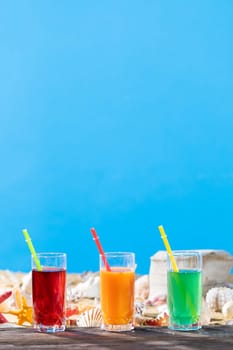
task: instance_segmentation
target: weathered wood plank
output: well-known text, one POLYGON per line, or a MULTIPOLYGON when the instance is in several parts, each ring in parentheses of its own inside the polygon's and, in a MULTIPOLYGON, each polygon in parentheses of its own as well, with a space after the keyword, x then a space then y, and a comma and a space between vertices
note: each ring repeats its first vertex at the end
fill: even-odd
POLYGON ((178 349, 179 350, 198 350, 202 349, 217 350, 217 349, 232 350, 233 346, 233 326, 211 326, 209 327, 203 327, 200 331, 194 332, 173 332, 164 327, 138 328, 131 332, 123 333, 111 333, 102 331, 96 328, 70 328, 65 332, 54 334, 46 334, 38 333, 30 328, 12 328, 0 329, 0 350, 19 349, 28 349, 39 350, 43 349, 54 350, 69 349, 73 350, 88 349, 111 350, 115 349, 128 350, 148 349, 155 348, 158 350, 178 349))

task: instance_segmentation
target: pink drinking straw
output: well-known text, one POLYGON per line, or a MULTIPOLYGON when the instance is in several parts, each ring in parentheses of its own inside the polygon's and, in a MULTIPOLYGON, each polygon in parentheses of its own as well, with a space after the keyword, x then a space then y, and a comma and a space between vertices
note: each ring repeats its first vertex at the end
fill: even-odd
POLYGON ((111 271, 110 267, 106 258, 102 247, 98 236, 97 235, 96 230, 93 228, 90 229, 90 230, 93 236, 93 240, 94 240, 97 246, 99 252, 101 256, 107 271, 111 271))

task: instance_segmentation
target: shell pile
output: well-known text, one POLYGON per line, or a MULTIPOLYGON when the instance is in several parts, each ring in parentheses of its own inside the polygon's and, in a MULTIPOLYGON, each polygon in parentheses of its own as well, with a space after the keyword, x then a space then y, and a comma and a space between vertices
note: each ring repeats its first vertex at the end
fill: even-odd
POLYGON ((221 318, 225 320, 225 321, 233 319, 233 289, 228 287, 215 287, 213 288, 212 288, 207 292, 205 300, 207 308, 209 309, 216 318, 221 318))
MULTIPOLYGON (((99 273, 86 272, 79 274, 67 274, 67 325, 76 325, 79 327, 100 327, 102 320, 100 309, 99 288, 99 273)), ((202 315, 202 325, 215 324, 233 324, 233 274, 230 277, 222 287, 217 286, 208 290, 203 296, 202 315)), ((159 321, 167 321, 167 319, 159 316, 168 314, 166 295, 153 295, 149 297, 149 282, 148 275, 137 276, 135 283, 135 324, 138 325, 153 321, 155 325, 165 325, 159 321)), ((15 297, 15 291, 19 290, 21 295, 25 297, 29 306, 31 306, 31 272, 27 273, 4 271, 0 271, 0 295, 8 291, 12 291, 12 296, 0 304, 0 316, 7 309, 13 310, 16 308, 15 297)), ((6 317, 9 323, 13 324, 17 321, 15 317, 7 314, 6 317)))

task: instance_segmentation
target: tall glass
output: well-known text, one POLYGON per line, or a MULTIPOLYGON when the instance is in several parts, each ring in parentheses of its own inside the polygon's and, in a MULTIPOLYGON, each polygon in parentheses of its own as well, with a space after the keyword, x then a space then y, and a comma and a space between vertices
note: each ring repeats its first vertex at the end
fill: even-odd
POLYGON ((167 288, 167 292, 169 316, 169 328, 173 330, 188 331, 193 330, 197 330, 201 328, 201 320, 200 322, 201 315, 202 293, 202 255, 197 251, 173 251, 173 255, 175 259, 178 271, 174 271, 174 267, 171 263, 169 256, 168 255, 167 288))
POLYGON ((135 254, 127 252, 109 252, 105 254, 108 263, 110 267, 110 272, 106 267, 101 255, 100 258, 100 295, 102 315, 103 320, 102 329, 109 331, 128 331, 133 329, 134 311, 134 294, 135 272, 135 254))
POLYGON ((41 332, 55 332, 64 331, 66 323, 65 312, 65 301, 66 279, 66 253, 38 253, 37 255, 43 271, 39 271, 35 265, 33 258, 32 259, 32 294, 33 310, 34 328, 41 332))

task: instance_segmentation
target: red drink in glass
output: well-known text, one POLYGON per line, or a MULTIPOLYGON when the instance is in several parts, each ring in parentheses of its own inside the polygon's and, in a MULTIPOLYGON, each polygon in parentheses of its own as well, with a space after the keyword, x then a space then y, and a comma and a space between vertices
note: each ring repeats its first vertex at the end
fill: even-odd
POLYGON ((41 332, 51 332, 64 331, 66 319, 65 316, 65 301, 66 279, 66 258, 65 254, 59 253, 39 253, 38 258, 40 259, 41 267, 39 271, 35 266, 33 262, 32 269, 32 295, 33 309, 34 327, 41 332))
POLYGON ((39 271, 33 270, 32 273, 33 307, 34 309, 34 319, 36 324, 40 324, 46 326, 55 326, 60 327, 64 324, 65 314, 65 286, 66 274, 65 270, 54 270, 51 269, 47 270, 39 271))

